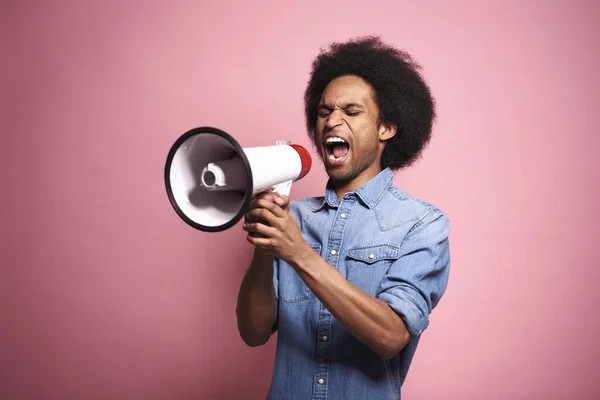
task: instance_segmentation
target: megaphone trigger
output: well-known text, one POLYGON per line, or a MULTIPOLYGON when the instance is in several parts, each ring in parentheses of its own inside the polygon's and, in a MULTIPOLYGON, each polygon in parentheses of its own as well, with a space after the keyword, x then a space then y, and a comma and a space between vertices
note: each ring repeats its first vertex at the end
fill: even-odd
POLYGON ((289 180, 291 181, 284 182, 277 185, 273 187, 272 192, 276 195, 282 195, 289 196, 289 195, 291 191, 291 186, 293 181, 289 180))

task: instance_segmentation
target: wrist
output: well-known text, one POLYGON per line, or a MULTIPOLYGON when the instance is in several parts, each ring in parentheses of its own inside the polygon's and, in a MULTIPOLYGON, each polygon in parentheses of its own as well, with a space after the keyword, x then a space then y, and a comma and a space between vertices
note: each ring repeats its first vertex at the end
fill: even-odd
POLYGON ((265 271, 272 272, 273 261, 274 257, 272 253, 267 249, 256 247, 254 251, 252 262, 249 269, 261 272, 262 275, 265 271))
POLYGON ((254 258, 258 260, 266 260, 273 259, 273 254, 271 249, 256 246, 254 250, 254 258))
POLYGON ((313 249, 308 243, 304 242, 298 249, 298 250, 294 252, 293 258, 289 260, 289 264, 296 270, 303 269, 303 266, 310 264, 310 259, 317 254, 313 249))

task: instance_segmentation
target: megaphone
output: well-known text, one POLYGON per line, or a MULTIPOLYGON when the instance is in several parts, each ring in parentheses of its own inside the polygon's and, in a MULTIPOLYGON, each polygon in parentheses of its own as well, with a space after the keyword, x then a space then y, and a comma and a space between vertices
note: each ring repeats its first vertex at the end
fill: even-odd
POLYGON ((284 195, 289 195, 292 183, 304 177, 310 170, 312 162, 310 154, 304 147, 285 141, 280 141, 270 146, 244 148, 229 134, 219 129, 211 127, 198 127, 190 130, 179 137, 172 146, 167 157, 164 173, 165 184, 169 200, 179 217, 189 225, 201 231, 214 232, 225 230, 236 224, 244 215, 253 195, 268 190, 284 195))

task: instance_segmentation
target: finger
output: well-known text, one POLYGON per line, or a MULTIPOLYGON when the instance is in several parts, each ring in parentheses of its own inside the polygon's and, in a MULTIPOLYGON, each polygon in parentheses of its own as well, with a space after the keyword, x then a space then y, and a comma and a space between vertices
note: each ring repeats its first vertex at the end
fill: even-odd
POLYGON ((276 204, 277 204, 285 211, 289 211, 290 207, 289 197, 285 195, 278 195, 278 196, 275 200, 276 204))
MULTIPOLYGON (((247 211, 244 216, 244 217, 247 222, 256 222, 256 219, 252 219, 253 214, 252 211, 256 210, 265 209, 265 205, 268 205, 268 200, 267 200, 263 198, 261 199, 254 199, 249 203, 247 211)), ((258 214, 255 214, 255 218, 258 214)))
POLYGON ((283 218, 286 214, 282 208, 273 201, 268 201, 264 199, 259 199, 254 202, 254 206, 253 207, 249 207, 249 209, 265 209, 269 210, 272 214, 279 218, 283 218))
POLYGON ((261 208, 263 208, 270 203, 272 204, 276 204, 275 201, 275 196, 270 195, 266 195, 264 196, 256 197, 251 200, 248 206, 248 209, 261 208))
POLYGON ((265 225, 276 227, 280 226, 280 219, 274 215, 268 210, 263 208, 257 208, 247 212, 245 220, 248 223, 261 223, 265 225))
POLYGON ((245 223, 242 229, 252 234, 258 234, 268 238, 274 238, 277 234, 277 229, 266 225, 262 223, 245 223))
POLYGON ((275 201, 276 195, 276 193, 271 191, 263 191, 253 196, 253 200, 257 200, 262 199, 269 201, 275 201))
POLYGON ((276 193, 275 194, 275 202, 281 207, 285 206, 285 205, 289 204, 289 198, 288 196, 276 193))
POLYGON ((282 195, 274 191, 270 190, 268 191, 261 192, 253 196, 251 200, 251 204, 256 204, 256 200, 263 200, 270 201, 279 205, 285 205, 289 201, 288 196, 282 195))
POLYGON ((247 241, 255 246, 267 249, 272 248, 272 240, 268 238, 261 238, 255 237, 248 235, 247 237, 247 241))

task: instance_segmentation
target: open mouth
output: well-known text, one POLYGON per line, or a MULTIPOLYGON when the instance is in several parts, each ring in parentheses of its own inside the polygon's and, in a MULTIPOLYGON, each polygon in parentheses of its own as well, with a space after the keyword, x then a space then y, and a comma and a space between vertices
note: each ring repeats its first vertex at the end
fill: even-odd
POLYGON ((337 137, 329 137, 326 141, 325 145, 327 156, 330 161, 337 162, 343 161, 347 157, 349 150, 350 146, 346 141, 341 138, 337 137))

